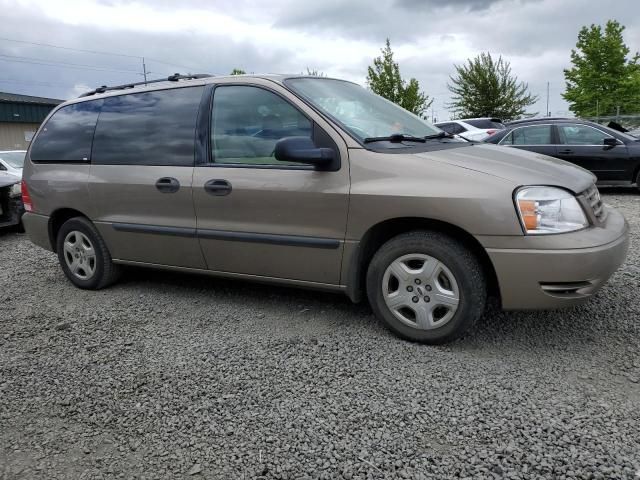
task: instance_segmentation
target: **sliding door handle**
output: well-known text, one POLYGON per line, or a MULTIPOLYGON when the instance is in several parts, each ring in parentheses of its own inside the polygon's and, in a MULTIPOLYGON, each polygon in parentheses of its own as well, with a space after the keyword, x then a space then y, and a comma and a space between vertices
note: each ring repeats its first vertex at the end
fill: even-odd
POLYGON ((163 177, 158 179, 155 185, 158 190, 163 193, 174 193, 178 191, 180 187, 180 183, 176 178, 170 177, 163 177))

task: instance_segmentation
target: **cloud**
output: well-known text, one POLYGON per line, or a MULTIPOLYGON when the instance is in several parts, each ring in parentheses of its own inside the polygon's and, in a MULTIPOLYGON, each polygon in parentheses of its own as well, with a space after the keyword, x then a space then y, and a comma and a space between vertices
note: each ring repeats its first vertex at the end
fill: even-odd
POLYGON ((105 84, 118 84, 142 80, 142 55, 152 78, 166 76, 177 71, 225 74, 238 67, 250 72, 301 73, 308 67, 364 84, 366 68, 389 37, 404 76, 417 78, 428 94, 436 99, 435 108, 442 119, 447 115, 445 106, 449 100, 446 85, 455 65, 485 50, 511 61, 512 71, 542 98, 533 110, 545 111, 546 85, 550 81, 552 111, 567 110, 561 95, 564 85, 562 70, 569 65, 569 54, 576 41, 579 27, 615 18, 626 25, 625 39, 632 48, 640 44, 640 16, 628 14, 636 9, 636 0, 622 0, 605 4, 584 0, 472 0, 369 0, 306 2, 291 0, 183 0, 178 3, 168 0, 0 0, 3 17, 3 30, 0 37, 66 46, 97 51, 116 52, 126 56, 105 55, 10 42, 0 39, 0 54, 93 66, 97 68, 64 66, 0 56, 0 90, 54 97, 74 96, 81 85, 91 88, 105 84))

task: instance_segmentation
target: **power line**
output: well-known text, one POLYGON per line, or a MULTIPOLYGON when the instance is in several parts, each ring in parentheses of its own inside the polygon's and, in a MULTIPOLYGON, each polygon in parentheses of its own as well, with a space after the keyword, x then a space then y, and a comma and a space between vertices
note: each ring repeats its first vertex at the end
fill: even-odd
POLYGON ((33 42, 29 41, 12 39, 1 37, 0 36, 0 40, 12 42, 19 43, 62 49, 83 52, 88 53, 119 56, 139 59, 143 57, 138 56, 119 53, 103 51, 81 49, 56 45, 45 43, 33 42))
POLYGON ((87 70, 107 72, 114 72, 141 75, 141 73, 136 71, 130 70, 120 70, 104 68, 98 68, 75 66, 61 65, 53 63, 48 63, 35 61, 14 59, 8 59, 0 58, 0 61, 5 62, 9 62, 31 64, 38 65, 61 68, 83 69, 87 70))
MULTIPOLYGON (((0 37, 0 40, 10 42, 26 44, 51 48, 61 49, 80 52, 95 54, 117 56, 137 59, 142 61, 143 56, 132 55, 106 51, 83 49, 38 42, 33 42, 29 41, 12 39, 4 37, 0 37)), ((180 67, 192 71, 196 71, 199 70, 179 64, 172 63, 149 57, 144 57, 148 60, 166 65, 180 67)))
POLYGON ((13 59, 26 60, 40 62, 44 62, 48 64, 53 64, 65 66, 83 67, 94 68, 104 70, 109 70, 135 73, 139 73, 139 70, 117 69, 111 69, 107 67, 103 67, 96 65, 81 64, 68 62, 63 62, 55 60, 51 60, 40 58, 21 56, 17 56, 4 54, 0 54, 0 57, 5 57, 13 59))
POLYGON ((41 82, 25 81, 9 79, 0 79, 0 83, 4 84, 5 83, 17 84, 24 85, 44 86, 55 87, 71 87, 71 84, 52 83, 46 82, 41 82))

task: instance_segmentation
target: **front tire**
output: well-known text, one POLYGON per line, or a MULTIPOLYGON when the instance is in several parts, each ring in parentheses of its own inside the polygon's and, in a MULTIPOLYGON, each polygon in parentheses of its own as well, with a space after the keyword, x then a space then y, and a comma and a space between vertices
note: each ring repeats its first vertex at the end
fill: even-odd
POLYGON ((431 231, 414 231, 396 236, 384 244, 376 253, 370 263, 367 274, 367 294, 373 310, 389 329, 404 339, 430 344, 440 344, 454 340, 474 325, 484 311, 487 295, 486 279, 481 265, 475 255, 459 241, 443 233, 431 231))
POLYGON ((119 268, 113 264, 110 253, 104 241, 93 224, 87 219, 83 217, 74 217, 63 224, 58 232, 56 246, 60 264, 67 278, 78 288, 96 290, 106 287, 115 281, 119 274, 119 268))

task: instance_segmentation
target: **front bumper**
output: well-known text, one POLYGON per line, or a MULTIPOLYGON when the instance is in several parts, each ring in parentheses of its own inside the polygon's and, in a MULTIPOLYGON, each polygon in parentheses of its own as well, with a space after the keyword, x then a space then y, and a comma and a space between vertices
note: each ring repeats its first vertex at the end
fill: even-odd
POLYGON ((597 292, 625 260, 629 244, 628 233, 628 224, 622 215, 613 209, 609 209, 606 222, 601 226, 567 234, 534 237, 528 236, 512 239, 486 237, 482 240, 495 269, 499 285, 503 309, 550 309, 581 304, 597 292))

